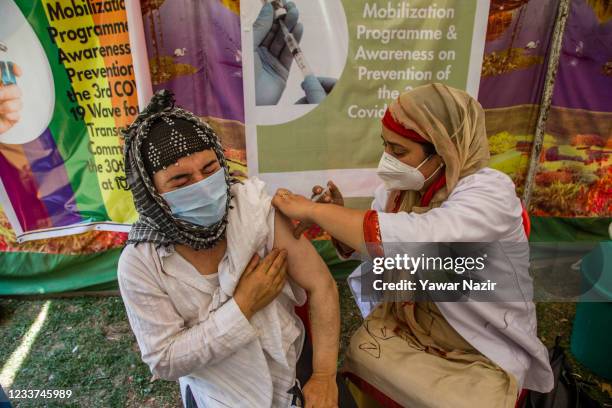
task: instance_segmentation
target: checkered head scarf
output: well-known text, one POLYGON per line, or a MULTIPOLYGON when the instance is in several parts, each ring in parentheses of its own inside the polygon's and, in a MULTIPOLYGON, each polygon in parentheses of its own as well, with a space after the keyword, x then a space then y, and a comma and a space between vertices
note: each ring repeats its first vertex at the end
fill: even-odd
POLYGON ((135 206, 139 214, 139 218, 130 231, 127 243, 136 244, 143 242, 154 243, 157 247, 178 244, 186 245, 196 250, 213 247, 225 237, 227 214, 230 208, 230 185, 235 182, 230 177, 222 148, 216 135, 211 127, 189 112, 174 106, 174 99, 171 92, 163 90, 156 93, 147 107, 123 133, 125 142, 124 147, 125 170, 128 183, 133 195, 135 206), (173 215, 168 204, 155 189, 152 179, 154 173, 175 163, 182 157, 207 149, 213 150, 224 172, 228 190, 225 215, 219 222, 209 226, 201 226, 178 218, 173 215))

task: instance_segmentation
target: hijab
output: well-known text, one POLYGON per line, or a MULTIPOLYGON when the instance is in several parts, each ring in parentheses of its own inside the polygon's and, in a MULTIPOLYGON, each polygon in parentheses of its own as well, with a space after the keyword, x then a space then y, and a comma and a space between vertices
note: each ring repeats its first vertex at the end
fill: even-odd
POLYGON ((481 105, 466 92, 438 83, 421 86, 401 94, 389 107, 389 111, 394 121, 406 129, 414 132, 427 141, 433 144, 437 153, 442 159, 445 165, 444 169, 445 185, 439 186, 427 204, 420 205, 421 194, 416 191, 405 191, 399 211, 422 213, 439 206, 448 198, 460 179, 474 173, 487 166, 490 157, 486 132, 484 111, 481 105))

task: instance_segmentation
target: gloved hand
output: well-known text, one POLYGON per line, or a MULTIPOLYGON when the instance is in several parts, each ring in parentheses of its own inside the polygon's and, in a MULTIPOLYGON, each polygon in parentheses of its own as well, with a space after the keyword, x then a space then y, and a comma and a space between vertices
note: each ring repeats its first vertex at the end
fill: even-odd
POLYGON ((309 75, 304 80, 301 85, 303 90, 305 91, 305 96, 299 99, 295 104, 317 104, 323 101, 324 98, 331 92, 337 81, 335 78, 323 77, 316 77, 309 75))
MULTIPOLYGON (((274 12, 271 4, 265 3, 253 25, 254 55, 256 102, 257 106, 277 104, 280 99, 285 88, 291 65, 293 61, 293 55, 286 45, 283 33, 278 23, 274 21, 274 12)), ((299 12, 293 2, 288 2, 285 7, 288 13, 283 17, 288 29, 299 43, 303 33, 303 25, 298 22, 299 12)))

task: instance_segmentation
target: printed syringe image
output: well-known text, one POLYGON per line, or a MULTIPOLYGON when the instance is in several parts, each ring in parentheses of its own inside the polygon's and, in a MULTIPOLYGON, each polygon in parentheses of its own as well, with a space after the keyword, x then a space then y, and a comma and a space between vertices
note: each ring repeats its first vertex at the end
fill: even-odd
POLYGON ((16 68, 14 63, 9 61, 2 61, 2 53, 6 53, 8 50, 8 46, 0 41, 0 86, 6 86, 16 84, 16 73, 15 75, 16 68))
POLYGON ((300 81, 301 95, 294 104, 318 104, 332 91, 336 79, 317 77, 309 62, 307 57, 300 44, 304 29, 303 24, 299 20, 299 12, 297 6, 292 2, 285 3, 281 0, 262 0, 263 5, 259 15, 253 25, 256 97, 256 106, 277 105, 288 85, 288 79, 293 60, 298 67, 302 77, 300 81))
MULTIPOLYGON (((271 0, 271 3, 274 10, 274 17, 282 31, 285 42, 305 78, 308 76, 313 75, 313 71, 308 64, 298 42, 286 26, 284 19, 286 15, 286 10, 281 0, 271 0)), ((264 0, 264 4, 267 2, 264 0)))

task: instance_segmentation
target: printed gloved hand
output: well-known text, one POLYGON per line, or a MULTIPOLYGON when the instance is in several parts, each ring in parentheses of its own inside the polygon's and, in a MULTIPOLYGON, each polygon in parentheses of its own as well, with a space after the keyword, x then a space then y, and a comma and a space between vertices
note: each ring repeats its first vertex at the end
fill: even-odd
MULTIPOLYGON (((293 61, 293 55, 286 45, 283 33, 278 23, 274 21, 274 11, 271 4, 265 3, 253 25, 254 53, 256 105, 275 105, 280 99, 285 88, 291 65, 293 61)), ((298 10, 293 2, 288 2, 285 6, 287 13, 283 18, 288 29, 299 43, 303 33, 303 26, 298 21, 299 14, 298 10)))
MULTIPOLYGON (((20 119, 20 112, 22 108, 21 91, 19 87, 15 84, 8 85, 4 85, 0 86, 0 134, 4 133, 13 127, 20 119)), ((21 74, 21 70, 18 65, 14 64, 13 69, 14 75, 18 78, 21 74)))
POLYGON ((317 104, 323 101, 324 98, 331 92, 337 81, 335 78, 307 76, 301 84, 302 88, 305 92, 305 96, 299 99, 295 104, 317 104))

